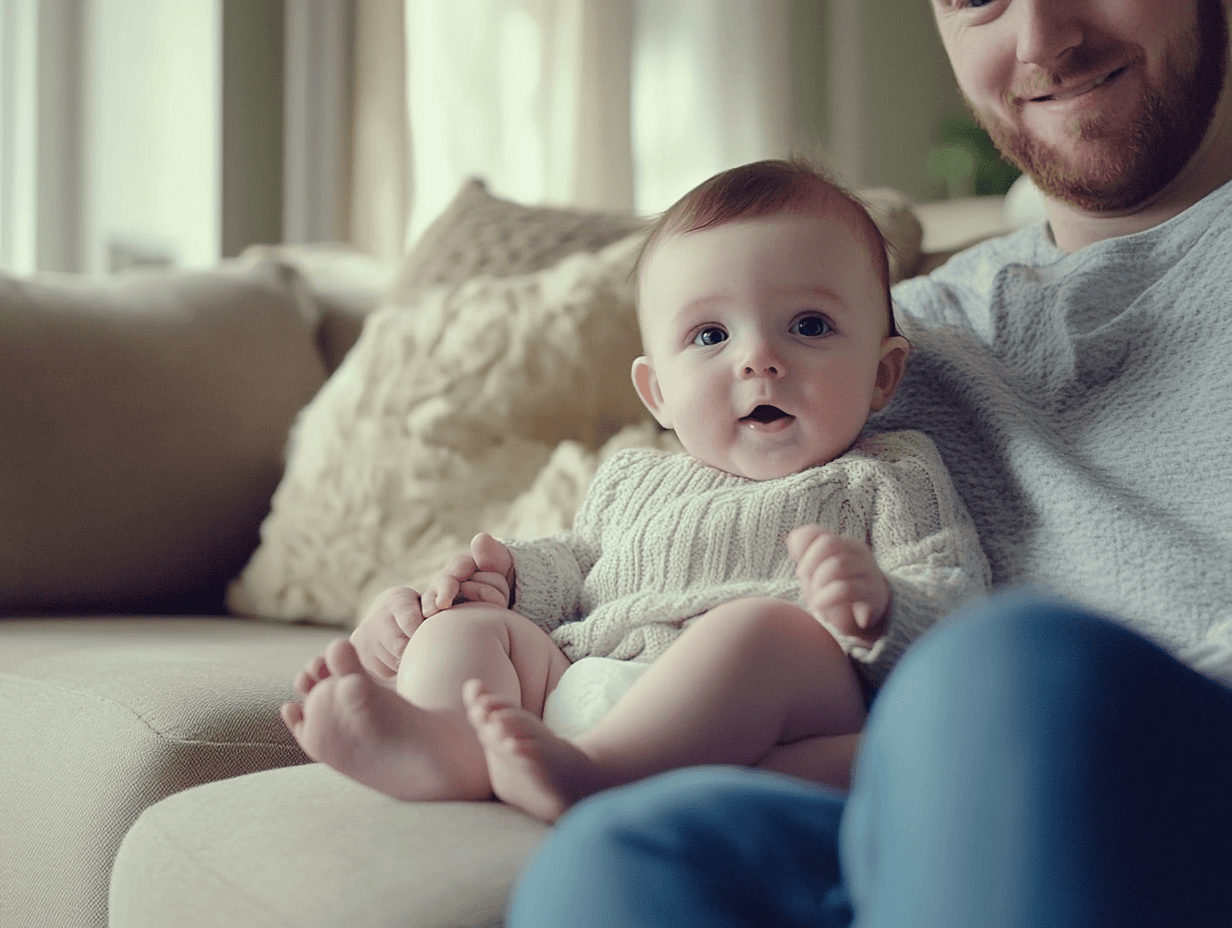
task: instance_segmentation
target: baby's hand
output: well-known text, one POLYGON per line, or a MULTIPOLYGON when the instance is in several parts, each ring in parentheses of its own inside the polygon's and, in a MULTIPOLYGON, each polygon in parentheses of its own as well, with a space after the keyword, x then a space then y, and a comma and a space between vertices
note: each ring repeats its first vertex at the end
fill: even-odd
POLYGON ((387 682, 395 679, 402 654, 411 636, 424 619, 421 609, 419 592, 408 586, 397 586, 386 590, 374 600, 366 616, 350 637, 364 668, 379 680, 387 682))
POLYGON ((796 563, 796 573, 802 584, 805 607, 819 620, 844 635, 858 638, 871 645, 883 633, 890 600, 890 589, 868 546, 861 542, 840 537, 815 525, 797 527, 786 538, 789 552, 796 563))
POLYGON ((424 618, 449 608, 459 601, 484 602, 509 608, 514 584, 514 566, 512 556, 507 547, 486 533, 480 533, 472 540, 469 553, 456 556, 450 560, 429 586, 421 598, 424 618))

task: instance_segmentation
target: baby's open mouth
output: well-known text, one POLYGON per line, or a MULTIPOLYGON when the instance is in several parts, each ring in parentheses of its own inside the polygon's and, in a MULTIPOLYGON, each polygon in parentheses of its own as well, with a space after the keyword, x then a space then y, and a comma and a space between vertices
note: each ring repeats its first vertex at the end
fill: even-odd
POLYGON ((794 418, 777 407, 772 405, 758 405, 749 415, 742 417, 740 421, 745 422, 755 422, 764 424, 773 422, 783 419, 794 418))

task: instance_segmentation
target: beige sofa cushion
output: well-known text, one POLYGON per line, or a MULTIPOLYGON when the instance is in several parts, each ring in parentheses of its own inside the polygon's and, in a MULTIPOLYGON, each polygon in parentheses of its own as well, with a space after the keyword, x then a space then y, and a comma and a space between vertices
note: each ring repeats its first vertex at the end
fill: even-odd
POLYGON ((293 270, 270 262, 206 272, 159 272, 104 278, 47 275, 0 279, 0 615, 31 611, 133 607, 221 584, 240 567, 257 543, 257 530, 279 478, 288 424, 324 381, 325 371, 314 343, 315 309, 310 296, 293 270))
POLYGON ((329 374, 334 371, 356 341, 364 320, 379 304, 389 287, 398 268, 395 263, 386 264, 346 243, 308 243, 307 244, 253 245, 243 252, 240 259, 253 261, 268 260, 290 265, 302 276, 310 288, 319 309, 320 319, 317 328, 317 343, 329 374))
POLYGON ((278 716, 278 706, 293 695, 290 680, 337 633, 326 630, 220 618, 135 618, 59 619, 47 617, 34 620, 0 619, 0 824, 0 925, 107 927, 107 890, 113 858, 127 829, 144 809, 175 792, 204 782, 307 761, 278 716))
POLYGON ((543 825, 500 803, 403 803, 376 793, 319 764, 262 773, 198 787, 179 794, 146 811, 129 832, 116 859, 110 894, 110 928, 213 928, 220 925, 313 928, 477 928, 501 925, 511 886, 528 858, 547 832, 543 825))

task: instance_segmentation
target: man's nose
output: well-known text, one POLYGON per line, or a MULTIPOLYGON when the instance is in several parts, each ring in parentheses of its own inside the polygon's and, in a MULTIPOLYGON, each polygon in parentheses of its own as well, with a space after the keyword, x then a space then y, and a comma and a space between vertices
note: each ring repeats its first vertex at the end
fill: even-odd
POLYGON ((1014 12, 1017 16, 1017 58, 1025 64, 1032 64, 1048 70, 1056 69, 1068 53, 1082 44, 1084 40, 1083 24, 1071 0, 1021 0, 1014 12))

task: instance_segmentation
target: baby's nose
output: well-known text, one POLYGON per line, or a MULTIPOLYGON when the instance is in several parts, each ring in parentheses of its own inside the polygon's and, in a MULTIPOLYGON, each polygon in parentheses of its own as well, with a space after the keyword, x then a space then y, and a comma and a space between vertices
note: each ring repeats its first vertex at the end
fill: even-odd
POLYGON ((783 375, 785 368, 783 360, 777 353, 775 343, 769 338, 763 335, 749 336, 744 343, 744 351, 737 359, 738 371, 742 379, 748 379, 761 377, 776 378, 783 375))
POLYGON ((746 378, 759 376, 776 377, 780 374, 780 369, 779 365, 772 363, 764 364, 746 364, 743 368, 743 373, 746 378))

